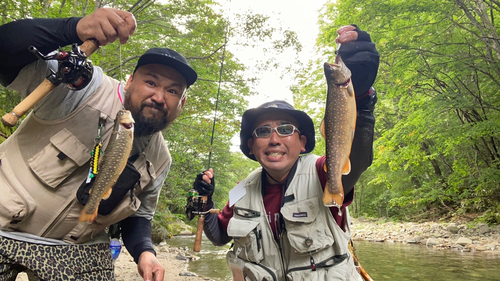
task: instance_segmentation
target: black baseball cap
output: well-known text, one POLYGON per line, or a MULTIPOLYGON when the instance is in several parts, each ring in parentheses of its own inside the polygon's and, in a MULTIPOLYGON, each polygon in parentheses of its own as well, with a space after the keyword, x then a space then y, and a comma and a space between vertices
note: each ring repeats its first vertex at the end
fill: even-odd
POLYGON ((242 119, 240 135, 240 150, 249 158, 256 161, 256 159, 254 155, 249 154, 250 150, 247 143, 252 136, 255 122, 261 115, 271 112, 283 112, 293 117, 297 121, 300 133, 306 136, 307 141, 305 147, 305 152, 300 152, 303 154, 311 152, 315 146, 315 135, 314 124, 312 120, 305 112, 294 109, 294 107, 285 101, 281 100, 277 100, 265 103, 256 108, 250 109, 244 112, 242 119))
POLYGON ((134 72, 140 67, 147 64, 162 64, 173 68, 183 75, 187 83, 187 88, 193 84, 197 79, 197 74, 195 70, 190 67, 185 57, 175 51, 168 48, 152 48, 148 50, 140 57, 134 70, 134 72))

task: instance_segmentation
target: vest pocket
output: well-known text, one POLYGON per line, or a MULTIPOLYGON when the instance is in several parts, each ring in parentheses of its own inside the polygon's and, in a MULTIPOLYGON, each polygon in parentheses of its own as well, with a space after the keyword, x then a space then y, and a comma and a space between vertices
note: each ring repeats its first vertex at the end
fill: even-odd
POLYGON ((328 229, 326 222, 321 222, 318 215, 319 211, 318 198, 310 198, 299 201, 286 203, 281 209, 281 213, 283 216, 285 223, 286 231, 289 242, 294 250, 299 253, 307 253, 317 251, 333 245, 334 241, 333 235, 331 233, 328 229))
POLYGON ((233 251, 229 251, 226 255, 226 259, 230 270, 233 276, 233 280, 258 281, 277 281, 278 279, 277 271, 274 269, 263 265, 245 261, 237 257, 233 251))
POLYGON ((11 228, 15 228, 15 224, 20 222, 31 214, 36 208, 36 203, 30 195, 16 178, 14 173, 7 158, 6 159, 2 153, 0 160, 0 185, 2 188, 2 194, 0 197, 0 228, 4 229, 11 228))
POLYGON ((90 150, 74 136, 71 132, 66 129, 63 129, 50 138, 50 143, 44 147, 41 151, 28 160, 28 163, 33 172, 37 175, 40 180, 50 187, 55 188, 73 172, 79 167, 87 163, 90 158, 90 150))
POLYGON ((262 233, 261 228, 259 222, 255 221, 248 220, 244 220, 233 217, 229 222, 227 231, 229 236, 233 237, 234 243, 234 252, 236 256, 244 260, 258 263, 263 260, 262 237, 262 233))

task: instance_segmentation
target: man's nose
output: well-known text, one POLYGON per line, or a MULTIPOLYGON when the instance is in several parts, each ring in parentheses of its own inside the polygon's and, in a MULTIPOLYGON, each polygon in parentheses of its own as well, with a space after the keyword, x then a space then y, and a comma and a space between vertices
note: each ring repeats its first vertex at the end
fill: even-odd
POLYGON ((158 104, 164 104, 165 102, 165 96, 162 90, 156 90, 151 97, 151 100, 158 104))
POLYGON ((281 142, 281 138, 280 137, 277 133, 276 130, 272 130, 270 137, 269 138, 271 139, 269 139, 271 143, 276 144, 281 142))

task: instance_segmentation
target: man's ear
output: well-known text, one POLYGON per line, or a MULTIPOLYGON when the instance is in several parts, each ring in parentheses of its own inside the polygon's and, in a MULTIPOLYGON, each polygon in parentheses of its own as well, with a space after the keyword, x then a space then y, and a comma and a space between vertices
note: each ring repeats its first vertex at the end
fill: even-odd
POLYGON ((181 103, 181 108, 183 108, 186 101, 187 96, 186 95, 182 98, 181 103))
POLYGON ((133 79, 134 74, 131 74, 128 79, 125 85, 124 90, 127 91, 133 79))
POLYGON ((300 137, 301 145, 301 152, 305 152, 306 150, 305 146, 307 142, 307 137, 305 135, 301 135, 300 137))
POLYGON ((248 139, 247 144, 250 150, 249 153, 251 156, 253 153, 253 147, 252 149, 253 145, 253 138, 249 138, 251 139, 248 139))

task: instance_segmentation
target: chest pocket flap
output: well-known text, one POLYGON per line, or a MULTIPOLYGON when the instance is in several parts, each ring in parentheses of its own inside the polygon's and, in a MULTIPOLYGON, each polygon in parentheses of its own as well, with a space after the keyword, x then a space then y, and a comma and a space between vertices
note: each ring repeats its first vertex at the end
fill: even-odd
POLYGON ((71 132, 66 129, 63 129, 50 138, 50 143, 44 147, 41 151, 28 160, 28 162, 33 172, 46 184, 54 188, 58 186, 68 176, 75 170, 89 161, 90 157, 90 150, 74 136, 71 132))
POLYGON ((315 198, 311 198, 297 202, 292 202, 285 204, 281 209, 281 213, 285 219, 291 222, 296 222, 309 223, 315 220, 319 213, 318 200, 315 198))
POLYGON ((248 220, 244 220, 233 218, 231 218, 229 222, 229 223, 227 231, 229 236, 234 237, 244 237, 246 236, 254 229, 259 225, 259 222, 255 221, 248 220))

